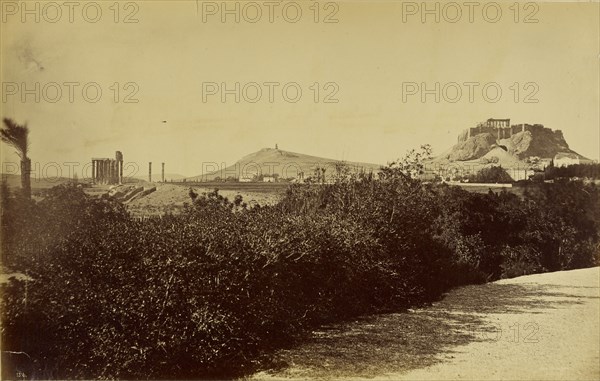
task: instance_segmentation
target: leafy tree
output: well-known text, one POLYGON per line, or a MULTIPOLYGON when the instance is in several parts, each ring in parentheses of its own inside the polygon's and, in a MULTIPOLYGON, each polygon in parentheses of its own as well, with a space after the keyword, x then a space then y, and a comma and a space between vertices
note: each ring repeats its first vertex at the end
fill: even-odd
POLYGON ((469 182, 482 183, 511 183, 514 181, 510 175, 500 166, 492 166, 490 167, 483 168, 476 173, 476 174, 469 177, 469 182))
POLYGON ((407 181, 417 179, 422 175, 425 174, 425 162, 432 157, 432 147, 428 145, 422 145, 419 150, 413 149, 408 152, 405 156, 392 162, 389 162, 387 166, 381 167, 378 174, 380 179, 384 180, 394 180, 403 179, 407 181))
POLYGON ((31 196, 31 184, 30 180, 31 164, 30 158, 28 157, 29 143, 28 137, 29 133, 29 127, 25 124, 21 125, 9 118, 4 118, 3 123, 4 125, 0 131, 1 140, 15 149, 17 154, 21 160, 21 185, 23 194, 29 199, 31 196))

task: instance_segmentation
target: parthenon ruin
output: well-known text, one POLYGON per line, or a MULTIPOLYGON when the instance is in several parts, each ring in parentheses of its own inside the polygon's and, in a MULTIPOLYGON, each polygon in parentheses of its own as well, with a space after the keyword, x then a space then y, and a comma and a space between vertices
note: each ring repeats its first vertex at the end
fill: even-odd
POLYGON ((510 119, 499 119, 491 118, 479 123, 474 127, 465 129, 458 137, 458 143, 463 142, 470 138, 479 134, 489 133, 498 139, 504 139, 509 138, 515 134, 527 131, 539 131, 546 130, 553 131, 540 124, 515 124, 511 125, 510 119))
POLYGON ((123 184, 123 156, 120 151, 116 151, 115 159, 105 158, 92 158, 92 179, 94 184, 123 184))
POLYGON ((478 124, 478 127, 499 128, 509 128, 510 126, 510 119, 498 119, 490 118, 485 121, 478 124))

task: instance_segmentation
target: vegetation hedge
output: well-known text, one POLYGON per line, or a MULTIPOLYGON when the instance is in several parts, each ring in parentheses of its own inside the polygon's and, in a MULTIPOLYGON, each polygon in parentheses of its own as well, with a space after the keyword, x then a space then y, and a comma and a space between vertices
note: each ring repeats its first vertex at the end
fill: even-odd
POLYGON ((231 202, 216 192, 193 196, 194 201, 180 214, 140 222, 130 217, 122 205, 107 198, 91 198, 72 185, 53 188, 38 203, 2 192, 2 251, 5 265, 28 276, 28 280, 13 279, 2 286, 2 338, 4 378, 17 370, 29 378, 88 378, 155 379, 236 377, 268 364, 269 353, 291 343, 320 324, 340 321, 357 315, 405 308, 434 301, 453 286, 539 272, 598 265, 598 230, 600 219, 600 195, 597 187, 576 182, 545 184, 527 190, 523 199, 509 193, 472 194, 457 187, 425 183, 412 179, 402 165, 388 167, 377 180, 370 176, 342 176, 333 184, 292 185, 282 201, 275 206, 247 208, 240 197, 231 202))

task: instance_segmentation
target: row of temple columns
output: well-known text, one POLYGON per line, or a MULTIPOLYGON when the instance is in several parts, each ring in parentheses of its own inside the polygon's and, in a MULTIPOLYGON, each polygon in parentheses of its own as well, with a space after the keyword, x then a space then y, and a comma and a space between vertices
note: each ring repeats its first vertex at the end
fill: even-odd
POLYGON ((510 119, 491 119, 487 121, 487 123, 488 127, 503 128, 510 127, 510 119))
MULTIPOLYGON (((92 179, 95 184, 123 184, 123 156, 120 151, 116 151, 115 159, 105 158, 92 158, 92 179)), ((152 162, 149 162, 148 173, 148 181, 152 183, 152 162)), ((163 161, 161 171, 161 181, 165 183, 165 164, 163 161)))
POLYGON ((107 159, 92 159, 92 176, 94 183, 99 184, 122 184, 123 180, 123 160, 107 159))

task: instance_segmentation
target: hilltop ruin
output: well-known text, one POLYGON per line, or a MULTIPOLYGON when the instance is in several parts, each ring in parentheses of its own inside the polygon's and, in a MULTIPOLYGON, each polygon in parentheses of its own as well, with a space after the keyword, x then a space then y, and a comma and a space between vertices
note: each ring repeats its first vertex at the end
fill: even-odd
POLYGON ((554 130, 545 127, 541 124, 510 124, 510 119, 498 119, 490 118, 485 121, 478 123, 476 127, 467 128, 458 136, 458 143, 463 142, 472 137, 482 134, 490 134, 497 139, 507 139, 519 133, 528 131, 534 133, 551 133, 564 140, 563 135, 561 130, 554 130))
POLYGON ((463 130, 458 137, 456 144, 440 158, 452 161, 465 161, 478 159, 484 156, 497 147, 501 147, 512 156, 519 160, 525 160, 531 157, 536 157, 544 159, 551 159, 557 154, 563 152, 576 153, 569 148, 561 130, 553 130, 541 124, 511 124, 509 119, 497 119, 491 118, 474 126, 463 130))

